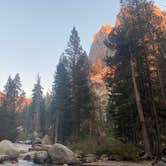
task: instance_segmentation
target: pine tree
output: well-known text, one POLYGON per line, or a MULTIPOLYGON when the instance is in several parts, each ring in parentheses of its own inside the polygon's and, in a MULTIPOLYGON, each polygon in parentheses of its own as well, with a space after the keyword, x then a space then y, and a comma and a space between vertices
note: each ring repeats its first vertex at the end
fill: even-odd
POLYGON ((5 95, 3 99, 3 102, 2 107, 6 109, 8 111, 15 112, 15 102, 13 90, 14 85, 13 87, 13 81, 10 75, 5 86, 5 90, 4 91, 5 95))
MULTIPOLYGON (((156 109, 156 105, 154 89, 154 78, 157 79, 156 75, 152 75, 151 66, 152 68, 152 60, 149 60, 149 55, 153 55, 156 60, 157 53, 154 53, 155 50, 153 46, 158 44, 159 40, 154 42, 153 37, 157 34, 158 30, 156 23, 161 24, 157 21, 153 22, 154 18, 157 18, 153 13, 153 3, 146 3, 146 1, 140 1, 136 0, 131 1, 127 0, 124 3, 133 7, 128 10, 124 10, 120 17, 121 21, 120 27, 116 27, 115 29, 109 37, 109 44, 110 48, 116 50, 116 56, 113 58, 109 58, 112 63, 118 68, 115 70, 119 70, 119 65, 124 64, 123 60, 124 58, 128 59, 128 67, 130 67, 130 75, 132 79, 133 86, 133 90, 135 97, 135 101, 137 108, 138 114, 140 119, 140 123, 142 126, 142 132, 146 154, 151 156, 151 152, 159 158, 160 158, 160 137, 158 117, 158 113, 156 109), (148 137, 149 134, 152 137, 148 137), (131 17, 126 16, 130 15, 131 17)), ((123 79, 120 83, 124 83, 123 79)))
POLYGON ((24 101, 25 94, 23 90, 20 88, 22 87, 19 74, 17 73, 14 79, 11 78, 11 76, 9 76, 8 80, 5 86, 4 94, 5 94, 3 101, 3 107, 6 107, 7 110, 13 112, 20 111, 18 110, 22 109, 23 99, 24 101))
POLYGON ((89 67, 89 63, 88 58, 86 52, 83 53, 83 54, 78 57, 78 59, 76 67, 77 71, 76 74, 76 78, 77 96, 77 102, 79 110, 78 109, 80 116, 80 130, 85 134, 89 134, 90 130, 90 129, 91 113, 93 109, 92 92, 90 88, 90 84, 88 79, 89 77, 89 72, 90 68, 89 67))
POLYGON ((70 77, 71 95, 71 105, 72 117, 72 121, 73 137, 77 138, 80 132, 81 126, 81 116, 82 112, 86 111, 87 114, 85 115, 89 116, 88 109, 84 107, 86 104, 87 108, 88 106, 90 111, 90 93, 88 82, 88 76, 87 78, 88 72, 88 64, 86 56, 85 57, 86 54, 82 47, 80 43, 80 39, 77 31, 75 27, 74 26, 71 32, 71 35, 69 40, 67 49, 65 50, 65 54, 67 57, 69 62, 69 66, 68 68, 70 77), (89 96, 85 99, 87 100, 82 100, 85 96, 89 96))
POLYGON ((41 85, 41 79, 39 74, 38 73, 37 80, 37 81, 35 85, 34 84, 34 89, 31 91, 33 91, 32 98, 31 112, 32 112, 33 125, 36 132, 39 133, 41 132, 41 112, 43 109, 43 104, 44 102, 43 97, 43 93, 42 91, 43 89, 41 85))
POLYGON ((1 136, 0 134, 0 139, 9 139, 13 141, 16 140, 17 133, 17 129, 16 129, 18 124, 17 119, 16 111, 18 111, 22 108, 22 104, 24 97, 25 96, 20 96, 22 92, 20 79, 19 74, 16 74, 15 78, 13 80, 10 75, 5 86, 4 94, 5 94, 3 99, 0 114, 0 121, 1 125, 0 130, 1 136))
POLYGON ((70 126, 71 120, 70 104, 70 88, 69 77, 67 69, 67 60, 65 56, 61 56, 60 60, 57 66, 57 68, 54 79, 53 88, 53 94, 51 106, 51 112, 53 127, 53 142, 64 142, 66 137, 70 136, 71 129, 70 126))
POLYGON ((17 122, 17 116, 15 112, 8 111, 5 107, 1 107, 3 108, 0 108, 0 141, 5 139, 13 141, 16 141, 17 135, 18 135, 17 130, 18 125, 17 122))

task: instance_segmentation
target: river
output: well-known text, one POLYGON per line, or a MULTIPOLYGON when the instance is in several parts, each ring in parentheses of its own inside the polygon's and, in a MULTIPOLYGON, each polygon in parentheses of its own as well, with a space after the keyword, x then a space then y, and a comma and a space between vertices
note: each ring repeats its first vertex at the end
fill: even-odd
POLYGON ((40 165, 41 164, 36 164, 31 161, 19 160, 18 163, 12 164, 8 163, 4 164, 0 164, 0 166, 63 166, 61 165, 57 165, 53 164, 55 165, 48 164, 44 164, 40 165))

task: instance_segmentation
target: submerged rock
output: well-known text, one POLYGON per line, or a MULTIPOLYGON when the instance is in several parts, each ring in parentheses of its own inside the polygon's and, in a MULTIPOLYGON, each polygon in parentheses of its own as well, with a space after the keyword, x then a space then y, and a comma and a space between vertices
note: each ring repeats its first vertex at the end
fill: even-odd
POLYGON ((34 162, 40 164, 47 163, 49 159, 48 154, 46 151, 38 151, 40 152, 36 152, 34 158, 34 162))
POLYGON ((74 153, 68 148, 65 146, 61 144, 54 144, 48 151, 48 153, 52 163, 57 164, 72 164, 77 163, 74 153))
POLYGON ((29 151, 31 152, 24 153, 19 156, 20 159, 29 161, 33 161, 35 156, 36 151, 29 151))

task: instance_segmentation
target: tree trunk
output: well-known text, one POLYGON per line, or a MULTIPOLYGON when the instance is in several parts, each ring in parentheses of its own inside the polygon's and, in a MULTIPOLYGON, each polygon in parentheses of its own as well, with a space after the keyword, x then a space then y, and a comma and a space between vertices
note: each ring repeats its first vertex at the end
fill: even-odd
POLYGON ((57 143, 58 141, 58 136, 59 132, 58 134, 59 122, 59 115, 57 115, 55 125, 55 132, 54 130, 55 134, 54 143, 57 143))
POLYGON ((142 130, 143 144, 144 142, 145 156, 147 157, 151 157, 152 154, 151 153, 150 143, 147 130, 145 122, 145 116, 144 118, 143 108, 141 102, 140 94, 138 88, 135 75, 136 75, 135 68, 135 64, 134 64, 132 56, 130 56, 130 62, 131 70, 132 80, 134 88, 135 99, 137 107, 137 109, 141 125, 142 130))
POLYGON ((34 127, 34 129, 39 135, 40 131, 40 121, 39 112, 37 109, 34 114, 33 121, 34 127))

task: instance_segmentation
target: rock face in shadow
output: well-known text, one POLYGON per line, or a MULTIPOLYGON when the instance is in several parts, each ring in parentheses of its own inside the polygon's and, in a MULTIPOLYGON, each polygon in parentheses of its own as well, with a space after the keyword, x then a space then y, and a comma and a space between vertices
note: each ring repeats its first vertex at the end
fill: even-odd
POLYGON ((48 151, 48 153, 52 163, 57 164, 72 164, 76 163, 76 161, 74 153, 69 149, 65 146, 61 144, 54 144, 48 151))

